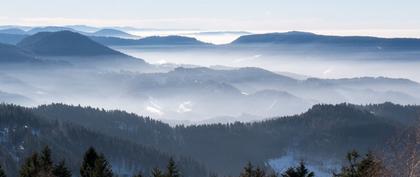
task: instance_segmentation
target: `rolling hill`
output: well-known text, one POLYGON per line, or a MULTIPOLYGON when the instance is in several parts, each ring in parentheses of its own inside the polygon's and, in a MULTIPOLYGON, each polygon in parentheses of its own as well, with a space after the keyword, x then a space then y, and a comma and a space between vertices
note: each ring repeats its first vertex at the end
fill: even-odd
POLYGON ((34 57, 31 53, 17 47, 13 45, 3 44, 0 43, 0 62, 3 63, 40 63, 41 61, 34 57))
POLYGON ((57 32, 41 32, 23 39, 23 40, 16 45, 20 47, 37 55, 42 56, 126 56, 126 55, 111 49, 96 42, 81 34, 69 31, 61 31, 57 32))
POLYGON ((305 154, 308 160, 313 159, 336 160, 352 149, 363 151, 375 149, 381 149, 396 132, 417 121, 420 114, 418 106, 402 106, 389 103, 375 105, 361 106, 348 104, 328 105, 316 105, 304 113, 294 116, 282 117, 251 123, 213 124, 171 127, 166 124, 143 117, 119 111, 106 111, 88 107, 72 106, 60 104, 46 105, 33 109, 34 113, 49 120, 56 120, 60 122, 67 122, 88 128, 110 136, 115 136, 121 139, 153 147, 163 151, 190 156, 206 165, 220 174, 235 174, 249 161, 264 165, 268 160, 284 156, 292 149, 296 153, 305 154), (394 111, 387 111, 390 107, 394 111), (397 112, 405 116, 393 113, 397 112))
POLYGON ((409 50, 416 49, 420 49, 420 39, 412 38, 384 38, 364 36, 342 36, 320 35, 312 33, 295 31, 280 33, 254 34, 242 36, 236 40, 230 43, 234 45, 243 44, 290 44, 298 45, 307 44, 313 44, 334 46, 355 47, 369 47, 379 49, 409 50))
MULTIPOLYGON (((170 157, 168 153, 163 153, 156 149, 144 146, 138 144, 102 134, 82 127, 74 124, 69 124, 64 122, 50 121, 37 115, 29 109, 17 106, 0 104, 0 152, 1 158, 0 165, 5 169, 9 176, 17 176, 20 165, 24 162, 23 159, 47 145, 51 148, 55 157, 54 161, 65 159, 74 175, 79 174, 79 169, 84 153, 90 146, 94 146, 98 151, 103 153, 109 160, 114 172, 120 176, 132 176, 140 171, 149 171, 155 167, 164 168, 167 162, 170 157)), ((206 176, 207 172, 200 164, 188 158, 177 156, 176 158, 186 177, 206 176)), ((62 118, 56 117, 57 121, 62 118)))
POLYGON ((8 28, 4 29, 0 29, 0 33, 5 34, 11 34, 22 35, 26 34, 26 31, 23 30, 18 28, 8 28))
POLYGON ((112 37, 125 38, 138 38, 137 36, 133 35, 130 34, 123 31, 112 29, 102 29, 87 35, 94 36, 112 37))
POLYGON ((193 38, 181 36, 153 36, 151 37, 147 37, 135 40, 136 39, 126 39, 111 37, 91 37, 93 40, 104 45, 111 46, 120 46, 141 45, 210 45, 193 38))
POLYGON ((20 41, 26 37, 28 36, 26 35, 14 34, 0 33, 0 43, 6 44, 15 45, 20 42, 20 41))

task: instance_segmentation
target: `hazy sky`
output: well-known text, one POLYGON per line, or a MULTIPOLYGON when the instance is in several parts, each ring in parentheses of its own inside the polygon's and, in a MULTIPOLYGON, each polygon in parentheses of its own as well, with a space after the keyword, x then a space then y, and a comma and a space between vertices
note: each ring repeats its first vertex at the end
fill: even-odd
POLYGON ((0 7, 0 24, 39 25, 37 26, 48 25, 82 24, 98 26, 130 26, 152 28, 174 28, 216 30, 254 30, 277 31, 292 30, 321 31, 343 31, 365 33, 398 33, 402 35, 418 35, 420 28, 420 1, 416 0, 294 0, 13 0, 3 0, 0 7))

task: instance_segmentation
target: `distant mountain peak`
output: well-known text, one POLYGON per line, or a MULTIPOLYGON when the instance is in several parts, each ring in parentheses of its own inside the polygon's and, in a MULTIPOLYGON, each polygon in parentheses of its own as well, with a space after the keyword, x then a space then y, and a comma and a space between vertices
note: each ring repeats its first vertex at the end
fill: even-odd
MULTIPOLYGON (((300 31, 289 31, 282 34, 295 35, 317 35, 315 33, 300 31)), ((280 34, 282 33, 277 33, 280 34)))
POLYGON ((0 43, 0 63, 38 63, 41 61, 34 57, 29 53, 13 45, 3 44, 0 43))
POLYGON ((102 44, 110 46, 117 46, 122 45, 120 46, 141 45, 210 45, 207 43, 205 43, 196 39, 196 38, 187 37, 183 36, 172 35, 170 36, 153 36, 137 39, 126 39, 115 37, 110 37, 94 36, 90 38, 102 44))
POLYGON ((75 32, 69 31, 59 31, 57 32, 41 32, 23 39, 22 41, 17 44, 17 46, 32 52, 37 55, 44 56, 96 56, 119 55, 124 55, 124 54, 102 45, 81 34, 75 32))
POLYGON ((101 29, 97 31, 92 34, 94 36, 113 37, 131 38, 138 37, 136 36, 123 31, 109 28, 104 28, 106 29, 101 29))
POLYGON ((384 50, 388 49, 399 50, 410 50, 414 49, 416 50, 420 49, 420 39, 412 38, 384 38, 365 36, 345 36, 323 35, 308 32, 294 31, 279 33, 271 33, 259 34, 245 35, 240 37, 230 44, 295 44, 312 44, 328 46, 333 47, 342 46, 358 48, 362 47, 367 48, 374 50, 384 50))
POLYGON ((26 33, 24 30, 17 28, 8 28, 6 29, 0 29, 0 33, 6 34, 10 34, 23 35, 26 33))

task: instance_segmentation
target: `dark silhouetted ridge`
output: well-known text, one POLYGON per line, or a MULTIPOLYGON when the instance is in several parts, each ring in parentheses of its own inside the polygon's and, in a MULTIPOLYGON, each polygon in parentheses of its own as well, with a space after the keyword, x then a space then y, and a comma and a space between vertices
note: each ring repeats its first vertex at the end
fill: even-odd
POLYGON ((29 53, 13 45, 3 44, 0 43, 0 63, 30 63, 41 62, 38 60, 29 53))
POLYGON ((26 38, 21 41, 17 45, 22 48, 32 52, 37 55, 46 56, 98 56, 121 55, 125 55, 119 52, 102 45, 81 34, 69 31, 61 31, 57 32, 41 32, 26 38))

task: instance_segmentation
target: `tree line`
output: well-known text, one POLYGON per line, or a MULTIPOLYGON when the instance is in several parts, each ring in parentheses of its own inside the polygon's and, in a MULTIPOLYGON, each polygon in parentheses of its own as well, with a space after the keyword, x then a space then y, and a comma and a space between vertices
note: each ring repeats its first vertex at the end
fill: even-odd
MULTIPOLYGON (((70 177, 74 176, 87 177, 117 177, 117 175, 113 173, 111 165, 103 154, 98 152, 91 146, 85 153, 80 168, 79 174, 72 174, 64 160, 54 163, 52 159, 51 149, 47 146, 39 153, 37 152, 26 158, 20 169, 19 177, 70 177)), ((334 177, 384 177, 389 176, 390 173, 383 163, 371 151, 362 157, 357 151, 353 151, 346 154, 347 164, 343 165, 340 171, 331 175, 334 177)), ((275 170, 255 166, 251 163, 247 164, 239 175, 239 177, 314 177, 317 175, 308 169, 302 160, 297 166, 291 167, 280 174, 273 171, 275 170)), ((165 169, 153 168, 148 175, 141 172, 137 173, 132 177, 182 177, 182 174, 173 158, 170 158, 165 169)), ((0 177, 6 177, 6 172, 0 167, 0 177)), ((213 177, 217 177, 217 175, 210 175, 213 177)))

